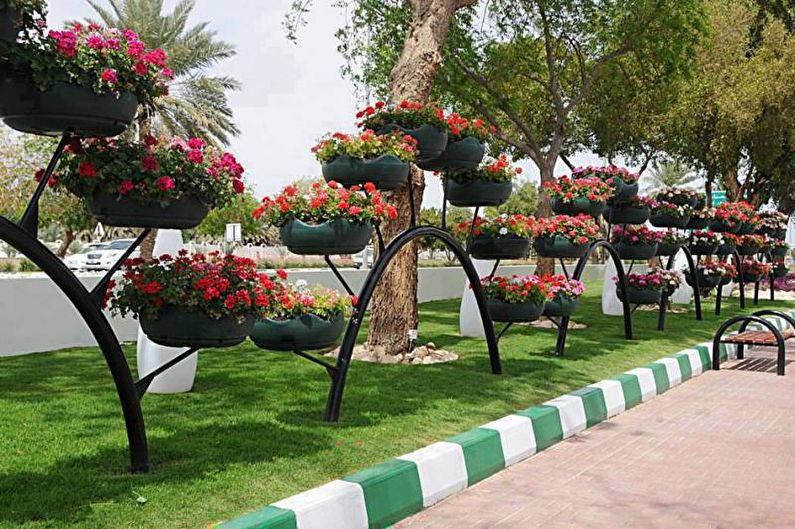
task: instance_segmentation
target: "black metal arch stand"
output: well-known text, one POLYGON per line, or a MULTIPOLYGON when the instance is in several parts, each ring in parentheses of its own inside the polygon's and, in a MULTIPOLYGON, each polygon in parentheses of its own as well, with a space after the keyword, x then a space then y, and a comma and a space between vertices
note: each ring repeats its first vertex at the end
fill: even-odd
MULTIPOLYGON (((713 340, 712 363, 712 369, 716 371, 720 369, 720 347, 723 336, 729 328, 740 322, 740 333, 744 332, 750 323, 757 323, 768 329, 776 339, 777 347, 777 376, 785 376, 785 339, 779 330, 771 323, 761 316, 772 315, 780 317, 784 319, 795 329, 795 319, 784 313, 777 311, 767 309, 755 312, 751 315, 738 315, 729 319, 721 325, 717 331, 713 340)), ((740 359, 744 358, 744 344, 737 342, 737 358, 740 359)))
POLYGON ((21 219, 17 224, 0 216, 0 238, 36 264, 68 298, 85 322, 99 345, 114 381, 124 416, 131 460, 132 472, 146 472, 149 468, 148 447, 140 399, 153 376, 134 381, 128 363, 117 338, 102 310, 103 299, 111 277, 148 234, 146 229, 90 292, 64 263, 48 248, 38 240, 38 202, 56 168, 65 147, 71 136, 68 132, 62 138, 31 198, 21 219))
MULTIPOLYGON (((745 309, 746 304, 745 301, 745 284, 742 275, 741 266, 742 268, 742 259, 740 254, 735 250, 731 256, 735 259, 737 270, 737 277, 739 288, 739 305, 741 309, 745 309)), ((719 316, 721 313, 722 302, 723 294, 722 296, 723 287, 721 284, 717 290, 716 297, 715 314, 719 316)), ((728 261, 728 255, 725 260, 728 261)), ((771 291, 771 296, 773 295, 771 291)))
MULTIPOLYGON (((699 322, 703 320, 700 287, 698 279, 696 263, 690 250, 687 246, 683 245, 679 248, 685 255, 687 261, 690 274, 693 281, 692 290, 693 290, 696 318, 699 322)), ((666 313, 668 302, 668 296, 667 292, 663 292, 660 305, 657 330, 664 331, 666 313)), ((671 270, 675 262, 676 254, 670 255, 665 269, 671 270)), ((722 288, 719 285, 718 290, 722 288)))
MULTIPOLYGON (((502 374, 497 339, 494 332, 493 322, 487 308, 485 296, 480 285, 480 278, 469 256, 451 234, 435 226, 415 226, 401 233, 386 246, 376 262, 360 291, 357 308, 347 327, 338 356, 336 367, 329 370, 332 380, 325 413, 328 422, 338 422, 346 379, 357 337, 363 321, 366 311, 376 287, 388 266, 401 249, 416 239, 426 237, 433 237, 442 241, 455 255, 461 264, 473 289, 485 333, 492 374, 502 374)), ((338 278, 345 284, 340 275, 335 271, 338 278)))

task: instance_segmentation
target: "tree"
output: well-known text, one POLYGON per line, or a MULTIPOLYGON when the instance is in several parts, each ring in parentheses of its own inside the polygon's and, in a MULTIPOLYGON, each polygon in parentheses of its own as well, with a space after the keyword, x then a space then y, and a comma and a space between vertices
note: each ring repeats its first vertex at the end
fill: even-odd
POLYGON ((536 216, 538 209, 538 189, 536 184, 528 179, 520 182, 515 182, 513 192, 507 201, 502 205, 496 208, 488 208, 487 213, 493 216, 503 214, 519 214, 527 216, 536 216))
POLYGON ((0 128, 0 215, 12 220, 20 218, 23 213, 36 185, 32 177, 41 165, 41 160, 24 148, 18 136, 11 134, 7 128, 0 128))
POLYGON ((225 239, 226 225, 232 223, 237 223, 241 224, 242 237, 245 242, 261 242, 265 233, 262 223, 252 217, 251 213, 259 204, 259 200, 248 190, 242 194, 238 195, 231 204, 211 211, 205 219, 196 229, 196 234, 216 241, 225 239))
MULTIPOLYGON (((460 230, 455 229, 458 225, 472 218, 472 212, 467 208, 451 206, 447 208, 446 223, 448 229, 458 240, 460 244, 465 244, 465 237, 462 237, 460 230)), ((428 251, 432 260, 436 251, 440 251, 444 252, 446 264, 451 264, 455 263, 456 257, 444 243, 438 239, 434 238, 425 238, 420 241, 420 247, 422 251, 428 251)), ((423 208, 420 214, 420 224, 437 226, 441 225, 441 210, 438 208, 423 208)))
POLYGON ((641 177, 641 182, 647 193, 652 194, 666 188, 672 187, 681 188, 686 188, 691 187, 700 181, 700 176, 681 162, 674 160, 669 160, 665 161, 658 161, 653 163, 651 172, 646 175, 641 177))

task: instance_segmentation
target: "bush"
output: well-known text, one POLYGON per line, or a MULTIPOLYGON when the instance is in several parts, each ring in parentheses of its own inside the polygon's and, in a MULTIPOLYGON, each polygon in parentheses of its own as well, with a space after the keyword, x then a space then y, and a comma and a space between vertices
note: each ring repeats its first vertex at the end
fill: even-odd
POLYGON ((14 273, 16 272, 16 268, 13 262, 11 261, 6 261, 1 264, 0 265, 0 272, 7 273, 14 273))
POLYGON ((40 268, 32 262, 26 259, 24 259, 19 262, 19 272, 35 272, 40 271, 40 268))

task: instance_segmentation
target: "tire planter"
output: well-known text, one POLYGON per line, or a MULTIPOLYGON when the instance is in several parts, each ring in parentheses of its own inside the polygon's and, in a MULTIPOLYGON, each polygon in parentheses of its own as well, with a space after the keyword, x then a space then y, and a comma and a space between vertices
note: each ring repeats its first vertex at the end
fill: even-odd
POLYGON ((445 149, 439 157, 433 160, 423 163, 422 168, 429 171, 462 172, 475 169, 479 166, 485 155, 485 145, 474 138, 470 137, 457 141, 448 143, 445 149))
MULTIPOLYGON (((662 294, 661 290, 640 289, 630 286, 629 285, 627 300, 628 303, 637 305, 644 304, 657 304, 661 301, 662 294)), ((617 296, 623 303, 624 299, 623 291, 618 285, 616 289, 617 296)))
POLYGON ((739 235, 748 235, 754 233, 754 228, 752 224, 747 222, 745 222, 740 224, 737 233, 739 235))
POLYGON ((584 197, 575 197, 572 201, 567 203, 562 201, 557 198, 553 198, 551 202, 551 208, 556 214, 560 214, 572 216, 576 216, 580 214, 586 214, 596 218, 605 211, 606 204, 603 202, 592 201, 584 197))
POLYGON ((484 260, 509 259, 519 259, 526 258, 530 252, 531 240, 515 236, 501 237, 495 237, 479 236, 477 237, 471 237, 469 245, 470 255, 474 258, 484 260))
POLYGON ((255 321, 252 315, 246 316, 241 324, 236 317, 228 317, 217 320, 196 312, 185 312, 171 304, 161 309, 159 316, 156 320, 141 318, 140 323, 142 329, 149 339, 156 344, 171 347, 188 347, 192 348, 225 347, 236 345, 244 341, 251 332, 255 321))
POLYGON ((787 246, 776 246, 772 248, 770 252, 773 257, 777 257, 781 258, 786 256, 788 251, 789 251, 789 247, 787 246))
POLYGON ((681 247, 681 245, 677 243, 659 243, 657 246, 656 256, 670 256, 674 255, 678 252, 681 247))
POLYGON ((587 253, 590 246, 590 242, 583 244, 575 244, 557 234, 553 237, 540 237, 535 239, 533 243, 533 248, 540 257, 561 258, 579 258, 583 256, 587 253))
POLYGON ((693 206, 694 209, 699 211, 705 209, 707 204, 705 196, 699 196, 695 198, 695 203, 693 206))
POLYGON ((18 8, 0 7, 0 48, 6 44, 15 42, 19 32, 22 19, 22 11, 18 8))
POLYGON ((689 220, 685 226, 685 229, 694 230, 698 230, 707 228, 711 222, 709 218, 695 217, 691 216, 689 220))
POLYGON ((487 299, 487 306, 493 321, 509 323, 530 322, 539 319, 544 311, 545 306, 545 302, 537 303, 531 301, 522 303, 508 303, 493 299, 487 299))
POLYGON ((494 182, 482 180, 475 180, 468 182, 460 183, 452 179, 445 179, 446 198, 451 204, 458 207, 471 207, 498 206, 506 202, 512 193, 513 187, 512 182, 494 182))
POLYGON ((715 255, 725 256, 733 254, 736 248, 736 246, 732 244, 723 244, 718 246, 717 250, 715 251, 715 255))
POLYGON ((754 283, 759 282, 763 278, 763 274, 750 274, 745 272, 741 272, 742 278, 744 283, 754 283))
POLYGON ((777 279, 785 276, 789 273, 789 269, 790 268, 785 265, 781 266, 775 266, 772 273, 773 277, 777 279))
POLYGON ((649 220, 652 225, 656 227, 667 228, 683 228, 688 225, 690 218, 688 215, 678 218, 665 214, 652 214, 649 220))
POLYGON ((621 259, 634 260, 642 260, 649 259, 655 256, 657 252, 658 246, 657 244, 644 244, 632 245, 621 242, 613 244, 621 259))
POLYGON ((736 248, 738 253, 743 256, 753 256, 762 251, 762 248, 760 246, 746 245, 737 245, 736 248))
POLYGON ((732 226, 729 224, 722 221, 710 221, 708 226, 711 231, 718 232, 726 232, 736 234, 740 228, 739 224, 732 226))
POLYGON ((730 276, 726 275, 721 277, 720 281, 718 286, 725 286, 731 283, 733 280, 730 276))
POLYGON ((346 187, 357 185, 362 186, 369 181, 381 190, 388 191, 396 189, 407 183, 410 171, 410 164, 392 155, 383 155, 377 158, 369 160, 358 159, 345 155, 322 165, 322 172, 324 179, 328 182, 335 181, 346 187))
POLYGON ((623 225, 628 224, 637 225, 645 223, 650 217, 650 208, 646 206, 638 207, 631 204, 620 204, 612 205, 608 204, 603 214, 604 219, 609 223, 623 225))
POLYGON ((57 81, 50 89, 42 92, 30 81, 13 78, 5 78, 0 81, 0 117, 7 126, 22 132, 44 135, 59 136, 66 132, 71 132, 82 137, 106 137, 115 136, 127 129, 137 112, 138 100, 135 95, 129 92, 124 92, 118 97, 113 94, 97 95, 89 88, 57 81))
MULTIPOLYGON (((698 283, 699 289, 711 289, 717 287, 724 277, 720 276, 706 276, 701 272, 697 270, 698 283)), ((691 276, 689 270, 685 272, 685 281, 689 286, 694 287, 692 276, 691 276)))
POLYGON ((418 167, 425 170, 424 162, 429 162, 435 160, 440 157, 445 150, 448 142, 448 137, 447 132, 433 125, 426 124, 414 129, 407 129, 395 124, 389 124, 379 131, 378 134, 391 133, 389 132, 398 131, 411 136, 418 142, 418 167))
POLYGON ((692 255, 697 256, 715 255, 718 248, 718 244, 689 244, 688 247, 692 255))
POLYGON ((186 229, 193 228, 199 225, 209 212, 209 208, 198 199, 190 195, 185 195, 178 200, 165 207, 158 204, 144 204, 132 199, 122 198, 106 193, 99 193, 86 200, 89 211, 99 221, 106 225, 113 226, 148 228, 179 229, 186 229))
POLYGON ((345 325, 345 320, 342 314, 331 320, 325 320, 313 314, 306 314, 295 318, 284 320, 257 320, 250 335, 251 340, 259 347, 263 349, 277 351, 309 351, 329 349, 337 345, 345 325))
POLYGON ((628 202, 638 195, 639 190, 639 186, 638 182, 629 184, 616 177, 613 184, 614 190, 614 194, 610 202, 614 204, 619 204, 628 202))
POLYGON ((370 222, 356 223, 343 219, 336 219, 316 225, 307 224, 300 220, 292 219, 280 228, 280 238, 290 252, 300 255, 339 255, 354 254, 363 250, 371 240, 373 226, 370 222))
POLYGON ((572 298, 560 296, 555 296, 555 298, 546 301, 544 308, 543 315, 550 317, 563 317, 570 316, 577 310, 579 303, 579 298, 572 298))
POLYGON ((688 206, 693 207, 696 205, 697 199, 696 197, 688 197, 679 195, 671 198, 668 198, 658 194, 655 198, 657 201, 670 203, 679 206, 688 206))

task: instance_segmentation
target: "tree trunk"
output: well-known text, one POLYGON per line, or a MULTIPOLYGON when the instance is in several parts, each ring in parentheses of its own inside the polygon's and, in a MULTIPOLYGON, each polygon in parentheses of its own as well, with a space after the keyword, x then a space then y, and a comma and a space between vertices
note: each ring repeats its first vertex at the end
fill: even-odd
MULTIPOLYGON (((554 170, 555 160, 544 160, 542 164, 537 164, 540 172, 540 180, 541 184, 539 188, 537 218, 547 218, 552 216, 552 212, 550 202, 550 198, 543 185, 547 182, 554 182, 554 170)), ((542 258, 538 257, 535 273, 538 275, 554 274, 554 260, 550 258, 542 258)))
MULTIPOLYGON (((478 0, 408 0, 412 10, 412 18, 403 50, 390 75, 388 91, 391 103, 403 100, 427 101, 442 58, 441 52, 448 33, 454 12, 461 7, 474 4, 478 0)), ((369 346, 383 346, 388 353, 396 354, 405 352, 408 346, 408 331, 418 328, 417 295, 417 254, 419 245, 415 243, 409 245, 395 257, 382 278, 373 298, 368 340, 369 346)), ((398 209, 398 219, 383 223, 382 232, 386 243, 410 226, 410 213, 408 193, 405 188, 389 194, 389 199, 398 209)), ((412 169, 411 177, 415 187, 414 194, 416 211, 419 215, 425 185, 423 172, 416 167, 412 169)))
POLYGON ((157 229, 152 229, 148 236, 143 240, 140 246, 140 257, 146 261, 152 260, 153 256, 154 248, 157 235, 158 231, 157 229))
POLYGON ((737 165, 733 165, 724 169, 724 183, 727 193, 727 201, 736 201, 740 200, 741 189, 738 177, 738 169, 737 165))
MULTIPOLYGON (((152 134, 152 112, 150 108, 143 106, 139 106, 138 127, 139 142, 147 135, 152 134)), ((140 249, 140 257, 147 261, 152 260, 155 243, 158 231, 157 229, 152 229, 148 236, 142 242, 140 249)))
POLYGON ((63 240, 56 253, 57 256, 62 259, 65 257, 68 250, 70 246, 75 239, 75 234, 73 230, 69 228, 66 228, 63 240))

